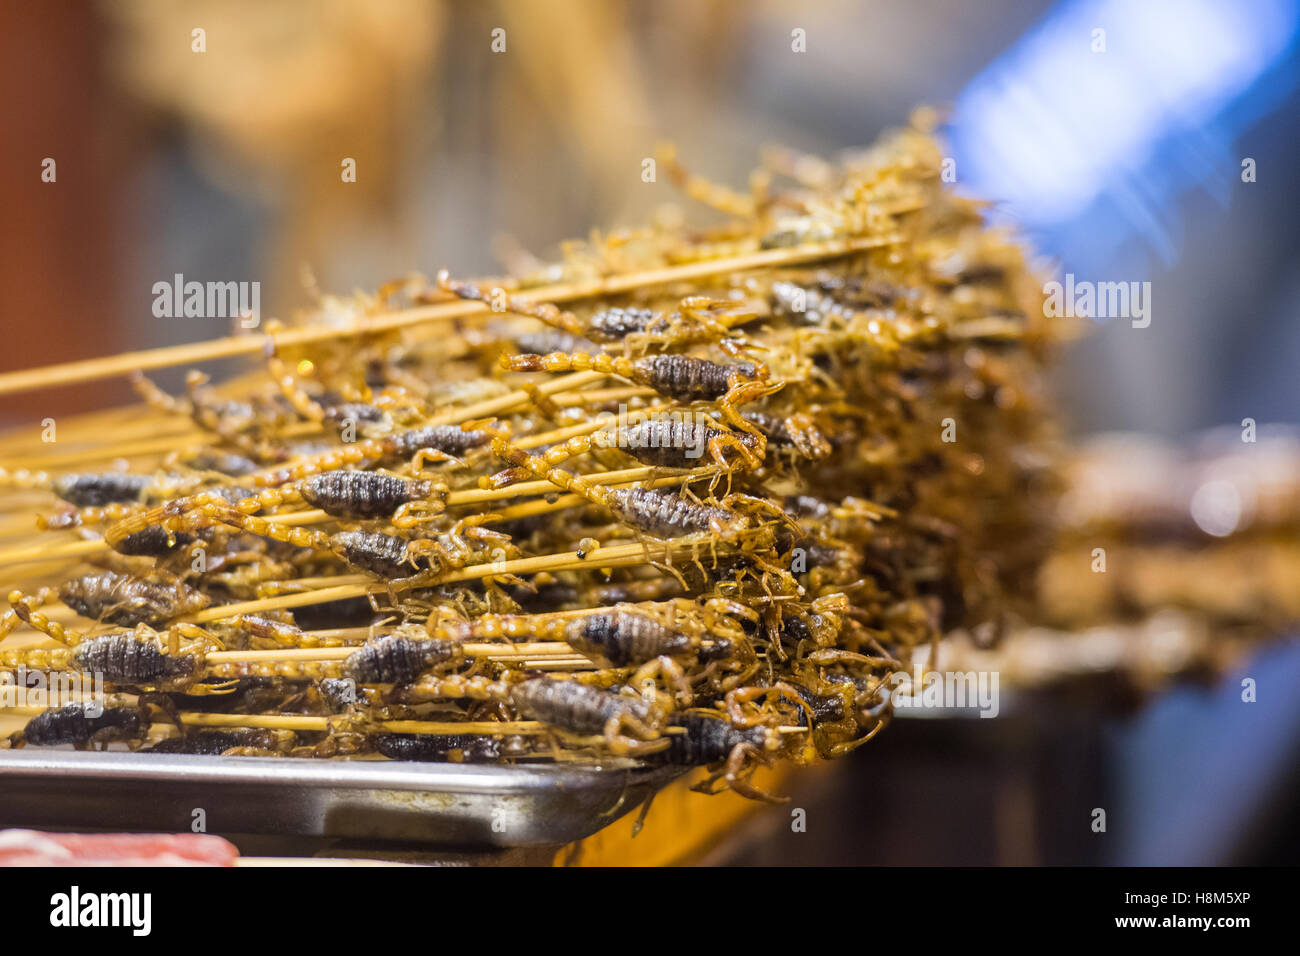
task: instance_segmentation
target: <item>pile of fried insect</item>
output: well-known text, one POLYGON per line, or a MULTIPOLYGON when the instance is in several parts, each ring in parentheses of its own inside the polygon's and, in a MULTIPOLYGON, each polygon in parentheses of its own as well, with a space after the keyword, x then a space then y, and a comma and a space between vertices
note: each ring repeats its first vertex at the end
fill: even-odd
POLYGON ((773 799, 752 782, 754 768, 781 759, 805 762, 853 751, 889 721, 893 676, 908 650, 958 628, 995 641, 1050 543, 1044 534, 1057 485, 1050 455, 1054 434, 1040 376, 1056 335, 1043 318, 1040 287, 1013 238, 986 225, 986 207, 942 182, 943 154, 929 130, 915 123, 833 163, 783 150, 766 150, 746 192, 731 191, 687 171, 667 148, 657 166, 714 224, 689 227, 678 218, 565 245, 557 265, 511 264, 514 277, 472 282, 447 275, 394 282, 374 296, 324 300, 309 314, 266 330, 265 375, 220 390, 193 371, 186 397, 174 397, 138 373, 133 381, 156 413, 193 420, 183 447, 119 472, 5 472, 7 485, 58 495, 38 518, 49 557, 68 556, 61 582, 7 591, 2 667, 100 674, 111 692, 102 713, 76 702, 35 714, 10 745, 124 745, 152 752, 515 763, 708 766, 699 787, 773 799))

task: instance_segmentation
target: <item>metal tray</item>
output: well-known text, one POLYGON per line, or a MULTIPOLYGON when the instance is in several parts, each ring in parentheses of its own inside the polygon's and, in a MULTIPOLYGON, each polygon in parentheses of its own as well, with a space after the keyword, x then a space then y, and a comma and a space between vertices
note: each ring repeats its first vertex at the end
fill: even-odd
POLYGON ((540 765, 489 766, 358 760, 309 760, 63 751, 0 750, 0 826, 187 832, 202 809, 207 832, 380 841, 387 840, 483 848, 558 846, 587 837, 632 809, 680 772, 679 768, 625 769, 540 765))

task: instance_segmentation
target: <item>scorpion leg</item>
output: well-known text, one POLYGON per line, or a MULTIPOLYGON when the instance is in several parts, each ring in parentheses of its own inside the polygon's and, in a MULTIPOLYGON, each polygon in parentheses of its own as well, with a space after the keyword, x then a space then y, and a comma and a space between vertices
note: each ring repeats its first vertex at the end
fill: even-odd
POLYGON ((689 707, 693 701, 693 695, 690 684, 680 664, 665 655, 661 655, 644 664, 633 674, 630 683, 636 688, 648 683, 653 687, 655 678, 661 675, 668 679, 676 686, 682 706, 689 707))
POLYGON ((612 753, 619 756, 630 756, 655 752, 664 748, 667 742, 660 739, 657 731, 626 711, 621 711, 607 720, 603 733, 607 745, 612 753), (625 728, 631 733, 630 737, 622 732, 625 728))
POLYGON ((436 476, 436 472, 431 471, 425 467, 425 462, 434 463, 451 462, 463 467, 466 463, 463 459, 434 448, 421 448, 415 452, 410 462, 413 477, 417 479, 423 479, 436 476))
POLYGON ((831 757, 838 757, 850 753, 870 740, 884 727, 887 721, 880 720, 868 733, 858 739, 833 745, 829 748, 828 752, 831 757))
POLYGON ((752 785, 751 778, 758 765, 769 766, 771 762, 771 757, 750 743, 741 743, 734 748, 729 756, 723 769, 723 776, 728 787, 744 797, 771 804, 789 803, 790 797, 777 797, 752 785))

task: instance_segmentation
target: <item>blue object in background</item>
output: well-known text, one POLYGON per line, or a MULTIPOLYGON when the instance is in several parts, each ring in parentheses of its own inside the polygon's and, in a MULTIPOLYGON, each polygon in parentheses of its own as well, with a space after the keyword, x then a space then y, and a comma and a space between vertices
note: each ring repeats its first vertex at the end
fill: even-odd
POLYGON ((1087 271, 1106 267, 1126 238, 1137 234, 1168 264, 1178 256, 1175 200, 1195 185, 1208 189, 1226 203, 1226 183, 1235 180, 1240 158, 1230 149, 1240 134, 1280 103, 1296 87, 1300 5, 1296 0, 1249 0, 1237 4, 1213 0, 1076 0, 1061 5, 969 83, 957 101, 949 132, 963 185, 974 193, 1001 200, 1001 212, 1026 230, 1042 250, 1061 256, 1068 268, 1087 271))
POLYGON ((1115 772, 1115 805, 1108 813, 1109 831, 1115 841, 1105 862, 1122 865, 1221 865, 1238 861, 1241 853, 1259 852, 1248 845, 1260 820, 1280 802, 1295 796, 1281 791, 1294 764, 1300 720, 1300 696, 1293 691, 1300 683, 1300 642, 1294 640, 1260 649, 1241 671, 1226 676, 1210 688, 1181 686, 1160 696, 1138 715, 1112 731, 1109 747, 1115 772), (1255 680, 1256 702, 1242 702, 1242 679, 1255 680))

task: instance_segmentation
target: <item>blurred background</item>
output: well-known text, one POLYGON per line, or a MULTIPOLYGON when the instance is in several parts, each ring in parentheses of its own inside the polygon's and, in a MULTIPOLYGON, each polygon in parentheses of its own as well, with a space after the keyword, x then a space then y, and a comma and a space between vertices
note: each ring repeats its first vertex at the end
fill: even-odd
MULTIPOLYGON (((711 0, 436 3, 423 1, 32 3, 0 1, 0 83, 6 131, 0 151, 0 301, 4 302, 2 371, 228 334, 210 320, 154 318, 152 284, 172 279, 260 281, 263 315, 285 314, 323 292, 347 294, 411 272, 491 273, 553 255, 560 240, 645 221, 674 195, 669 184, 641 182, 641 160, 670 139, 693 171, 743 186, 762 145, 779 143, 820 154, 867 143, 924 103, 945 110, 959 189, 996 201, 992 215, 1018 224, 1050 269, 1094 281, 1151 281, 1154 321, 1144 330, 1113 320, 1069 348, 1059 370, 1059 394, 1073 435, 1131 429, 1180 441, 1209 426, 1296 421, 1300 398, 1300 224, 1298 99, 1300 0, 1014 0, 779 3, 711 0), (57 183, 41 181, 43 159, 56 160, 57 183), (346 158, 356 160, 356 183, 340 179, 346 158), (804 30, 807 52, 792 51, 793 30, 804 30)), ((1295 861, 1299 705, 1284 691, 1300 674, 1295 645, 1276 645, 1249 665, 1271 676, 1255 707, 1234 706, 1240 674, 1210 688, 1179 688, 1136 712, 1099 721, 1045 701, 1006 720, 893 728, 849 762, 820 797, 837 839, 769 842, 767 851, 806 862, 1085 862, 1186 863, 1295 861), (1094 806, 1123 807, 1105 841, 1069 829, 1094 806), (916 835, 893 843, 872 836, 886 817, 916 835)), ((0 425, 34 426, 43 417, 129 400, 125 385, 109 383, 4 399, 0 425)), ((753 840, 733 858, 759 862, 763 852, 753 840)))

